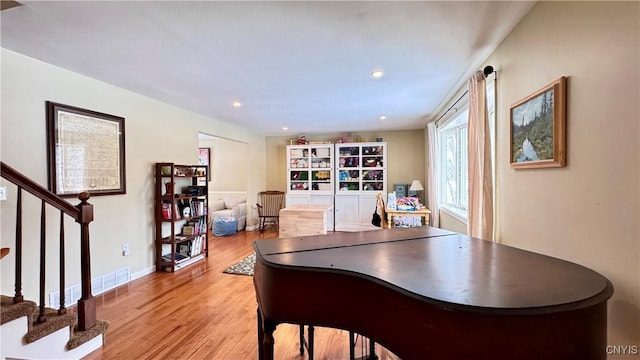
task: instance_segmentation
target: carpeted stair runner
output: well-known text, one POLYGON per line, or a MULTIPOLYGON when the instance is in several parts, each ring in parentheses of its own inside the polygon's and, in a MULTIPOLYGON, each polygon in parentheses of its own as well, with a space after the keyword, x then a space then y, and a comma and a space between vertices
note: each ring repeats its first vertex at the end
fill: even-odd
POLYGON ((0 301, 1 309, 0 316, 0 323, 3 324, 24 316, 29 316, 28 327, 28 331, 24 338, 27 343, 31 343, 65 327, 69 327, 71 332, 71 336, 67 346, 68 350, 74 349, 97 336, 105 333, 109 325, 108 322, 99 320, 95 326, 85 331, 78 331, 76 323, 77 321, 77 315, 73 313, 58 315, 56 310, 48 308, 45 309, 45 314, 47 321, 39 324, 35 322, 38 315, 38 309, 36 304, 31 301, 23 301, 14 305, 11 297, 0 295, 0 301))
POLYGON ((4 324, 19 318, 23 316, 30 316, 37 308, 36 304, 31 301, 24 301, 13 305, 13 298, 5 295, 0 295, 0 324, 4 324))

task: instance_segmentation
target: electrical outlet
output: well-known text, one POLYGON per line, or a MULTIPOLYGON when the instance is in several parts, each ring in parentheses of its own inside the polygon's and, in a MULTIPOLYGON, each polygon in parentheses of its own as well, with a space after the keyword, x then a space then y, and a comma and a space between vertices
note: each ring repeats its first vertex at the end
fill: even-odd
POLYGON ((4 201, 7 200, 6 187, 2 186, 4 187, 0 187, 0 201, 4 201))
POLYGON ((122 255, 125 256, 129 256, 131 254, 130 247, 128 243, 122 245, 122 255))

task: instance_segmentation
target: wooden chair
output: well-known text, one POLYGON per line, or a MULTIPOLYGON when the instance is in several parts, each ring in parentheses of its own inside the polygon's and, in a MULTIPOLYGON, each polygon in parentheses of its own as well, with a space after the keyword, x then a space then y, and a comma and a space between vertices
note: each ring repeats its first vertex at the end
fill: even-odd
POLYGON ((259 203, 257 204, 258 213, 260 224, 260 231, 262 232, 267 223, 272 223, 277 227, 279 223, 279 213, 281 208, 282 210, 284 203, 284 199, 285 193, 282 191, 264 191, 259 193, 259 203))

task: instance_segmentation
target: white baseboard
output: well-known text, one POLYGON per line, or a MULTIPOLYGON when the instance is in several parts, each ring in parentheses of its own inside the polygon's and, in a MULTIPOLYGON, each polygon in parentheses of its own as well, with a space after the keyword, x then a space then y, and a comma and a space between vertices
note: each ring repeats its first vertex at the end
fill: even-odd
POLYGON ((132 281, 155 272, 155 266, 152 266, 147 268, 131 274, 130 279, 130 281, 132 281))
POLYGON ((245 227, 245 231, 254 231, 258 229, 259 227, 260 226, 256 224, 256 225, 247 226, 245 227))

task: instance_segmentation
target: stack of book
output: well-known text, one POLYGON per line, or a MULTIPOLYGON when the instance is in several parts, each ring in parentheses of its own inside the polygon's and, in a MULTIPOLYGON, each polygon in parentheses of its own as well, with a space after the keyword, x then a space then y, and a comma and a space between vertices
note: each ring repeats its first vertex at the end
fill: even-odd
POLYGON ((167 201, 163 202, 162 201, 162 205, 161 209, 162 213, 162 218, 167 219, 172 219, 172 209, 171 202, 165 202, 167 201))
MULTIPOLYGON (((174 256, 175 260, 175 263, 178 263, 185 260, 189 259, 189 256, 179 253, 175 253, 174 256)), ((172 262, 171 254, 166 254, 162 256, 163 260, 163 261, 170 262, 168 263, 172 262)))
POLYGON ((205 203, 203 199, 192 199, 191 202, 191 210, 192 216, 202 216, 207 214, 206 210, 205 203))
POLYGON ((191 243, 191 256, 195 256, 200 254, 204 251, 205 235, 201 235, 194 238, 194 239, 191 243))

